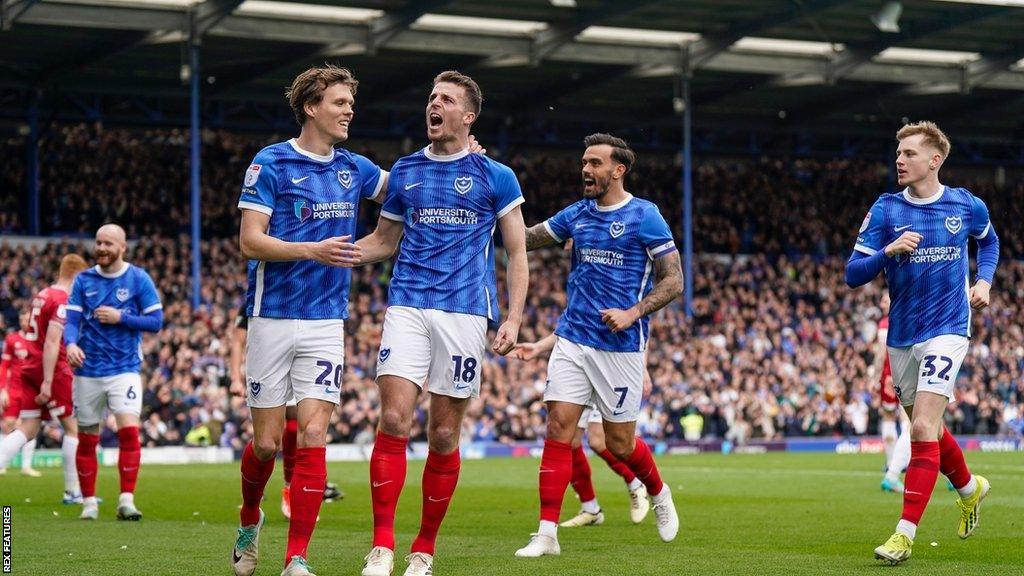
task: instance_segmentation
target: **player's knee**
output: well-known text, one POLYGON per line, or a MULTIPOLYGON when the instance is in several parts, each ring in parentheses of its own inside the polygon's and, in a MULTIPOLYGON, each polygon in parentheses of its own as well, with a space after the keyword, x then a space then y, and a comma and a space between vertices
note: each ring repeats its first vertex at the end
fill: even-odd
POLYGON ((428 440, 430 448, 433 451, 446 454, 451 452, 459 446, 460 431, 457 426, 442 424, 430 427, 428 440))
POLYGON ((260 460, 265 461, 275 457, 280 449, 280 441, 273 438, 254 438, 252 442, 253 451, 256 457, 260 460))
POLYGON ((381 409, 380 418, 380 430, 389 435, 401 437, 407 437, 411 428, 412 414, 406 414, 402 411, 391 407, 381 409))
POLYGON ((596 453, 603 452, 606 448, 606 444, 603 438, 598 437, 591 434, 588 438, 588 442, 590 449, 596 453))
POLYGON ((565 442, 571 442, 576 429, 575 422, 568 420, 564 421, 556 417, 552 417, 550 412, 547 424, 547 438, 558 441, 565 442))
POLYGON ((933 441, 937 439, 937 432, 940 428, 935 423, 923 418, 913 420, 911 427, 911 439, 914 441, 933 441))
POLYGON ((633 436, 618 437, 610 434, 606 439, 607 448, 614 456, 620 460, 626 460, 631 456, 635 448, 635 440, 633 436))
POLYGON ((298 431, 299 437, 297 441, 300 447, 317 447, 326 445, 326 439, 327 429, 325 423, 312 422, 300 427, 298 431))

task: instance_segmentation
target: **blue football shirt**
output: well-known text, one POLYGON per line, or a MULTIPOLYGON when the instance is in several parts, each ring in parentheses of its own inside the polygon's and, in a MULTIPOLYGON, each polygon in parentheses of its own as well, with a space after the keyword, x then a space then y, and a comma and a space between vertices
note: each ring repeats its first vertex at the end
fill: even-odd
POLYGON ((628 309, 643 299, 653 288, 653 261, 676 250, 669 227, 657 206, 649 201, 629 196, 625 201, 613 206, 601 207, 592 199, 579 200, 543 223, 549 233, 560 242, 573 239, 572 267, 567 283, 568 304, 559 320, 556 334, 572 342, 603 350, 618 352, 641 352, 646 348, 649 318, 645 315, 632 327, 614 334, 602 321, 600 310, 611 308, 628 309))
POLYGON ((928 199, 916 199, 906 190, 898 193, 882 195, 873 205, 862 223, 854 250, 869 255, 875 254, 907 231, 919 232, 923 238, 915 251, 888 260, 884 268, 891 299, 890 322, 887 344, 893 347, 907 347, 944 334, 970 336, 969 274, 968 237, 983 238, 993 231, 985 203, 965 189, 944 187, 939 193, 928 199))
MULTIPOLYGON (((331 155, 321 156, 302 150, 293 139, 266 147, 257 154, 245 175, 238 209, 259 211, 270 216, 268 235, 289 242, 314 242, 350 234, 354 243, 360 199, 374 199, 380 194, 384 181, 383 171, 368 158, 337 148, 331 155)), ((348 300, 351 278, 351 269, 329 266, 312 260, 273 262, 249 260, 246 316, 294 319, 345 319, 348 315, 348 300)))
POLYGON ((471 154, 466 151, 447 156, 434 155, 428 147, 401 159, 393 166, 389 180, 387 196, 380 216, 404 223, 404 234, 389 290, 389 305, 438 310, 484 316, 493 324, 500 319, 495 275, 493 234, 499 219, 524 201, 517 178, 510 168, 479 154, 471 154))
POLYGON ((141 363, 141 332, 126 327, 122 324, 102 324, 94 315, 94 311, 100 306, 110 306, 132 315, 144 315, 162 308, 161 301, 151 278, 144 270, 126 262, 121 271, 110 274, 102 272, 98 266, 84 271, 76 277, 66 306, 67 310, 81 312, 82 318, 78 343, 85 355, 84 365, 75 371, 76 375, 88 377, 102 377, 139 371, 141 363))

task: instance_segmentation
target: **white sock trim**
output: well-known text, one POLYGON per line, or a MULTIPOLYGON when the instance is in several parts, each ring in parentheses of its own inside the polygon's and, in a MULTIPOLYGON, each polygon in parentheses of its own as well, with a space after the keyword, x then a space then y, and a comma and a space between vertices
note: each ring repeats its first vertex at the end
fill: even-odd
POLYGON ((978 488, 978 483, 975 476, 972 474, 970 479, 968 483, 964 486, 956 489, 961 498, 965 498, 971 496, 978 488))
POLYGON ((600 507, 597 500, 593 498, 593 500, 582 502, 581 505, 583 511, 593 514, 600 512, 600 507))
POLYGON ((634 478, 631 482, 627 483, 627 486, 630 492, 638 490, 643 484, 638 478, 634 478))
POLYGON ((557 538, 557 530, 558 526, 557 523, 549 521, 541 520, 539 524, 538 533, 541 535, 548 536, 553 538, 557 538))
POLYGON ((916 531, 917 525, 906 520, 902 519, 897 523, 896 531, 901 533, 905 535, 912 541, 916 538, 916 531))

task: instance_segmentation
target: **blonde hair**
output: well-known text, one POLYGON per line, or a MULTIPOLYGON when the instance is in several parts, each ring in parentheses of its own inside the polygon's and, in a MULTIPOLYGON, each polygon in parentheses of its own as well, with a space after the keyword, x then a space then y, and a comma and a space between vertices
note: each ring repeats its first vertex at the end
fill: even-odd
POLYGON ((943 131, 934 122, 928 121, 923 121, 904 125, 896 134, 897 141, 901 141, 906 138, 920 134, 924 136, 923 143, 938 150, 944 159, 948 157, 951 149, 950 141, 943 131))

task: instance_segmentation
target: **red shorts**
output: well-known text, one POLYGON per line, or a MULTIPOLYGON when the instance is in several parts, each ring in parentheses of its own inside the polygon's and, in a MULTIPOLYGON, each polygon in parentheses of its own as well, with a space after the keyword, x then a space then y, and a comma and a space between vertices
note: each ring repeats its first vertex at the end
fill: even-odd
POLYGON ((22 374, 22 398, 20 418, 39 418, 44 421, 48 421, 54 418, 65 418, 73 415, 72 385, 73 379, 73 373, 59 370, 55 373, 51 391, 50 401, 44 406, 40 406, 35 403, 35 397, 39 394, 42 381, 42 371, 41 367, 27 367, 22 374))
POLYGON ((21 402, 22 390, 20 382, 16 380, 8 383, 6 390, 8 397, 8 403, 4 409, 2 415, 2 419, 16 419, 19 417, 21 402))

